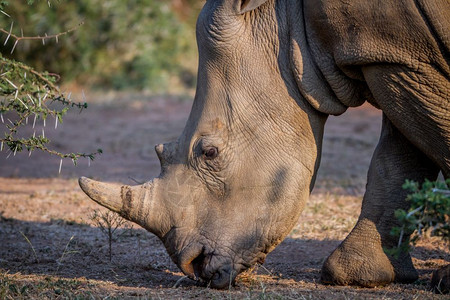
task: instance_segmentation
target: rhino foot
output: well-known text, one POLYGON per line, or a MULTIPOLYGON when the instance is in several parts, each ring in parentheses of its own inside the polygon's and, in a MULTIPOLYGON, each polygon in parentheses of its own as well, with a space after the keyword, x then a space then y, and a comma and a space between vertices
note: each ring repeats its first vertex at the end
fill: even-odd
POLYGON ((363 219, 359 221, 351 233, 331 255, 326 260, 322 268, 321 281, 326 284, 347 285, 358 285, 364 287, 371 287, 382 286, 394 282, 410 283, 415 281, 418 277, 417 271, 414 268, 411 259, 409 255, 404 255, 396 259, 387 256, 382 249, 381 238, 372 222, 363 219))

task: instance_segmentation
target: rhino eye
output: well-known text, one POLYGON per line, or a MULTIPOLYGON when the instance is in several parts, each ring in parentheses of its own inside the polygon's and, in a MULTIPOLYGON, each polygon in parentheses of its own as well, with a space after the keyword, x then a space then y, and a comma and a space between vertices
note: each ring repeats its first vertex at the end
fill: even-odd
POLYGON ((214 159, 218 156, 218 149, 215 147, 210 147, 206 149, 203 152, 204 157, 209 160, 214 159))

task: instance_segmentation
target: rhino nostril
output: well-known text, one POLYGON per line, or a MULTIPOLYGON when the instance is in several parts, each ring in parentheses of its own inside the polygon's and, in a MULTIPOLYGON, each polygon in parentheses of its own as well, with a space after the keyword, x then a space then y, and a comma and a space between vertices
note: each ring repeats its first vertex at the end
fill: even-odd
POLYGON ((202 275, 202 271, 204 266, 205 258, 206 258, 202 251, 192 262, 191 262, 196 279, 200 279, 202 275))
POLYGON ((198 262, 203 255, 203 248, 190 247, 190 248, 185 249, 180 255, 177 260, 180 268, 189 278, 196 280, 198 279, 198 262))

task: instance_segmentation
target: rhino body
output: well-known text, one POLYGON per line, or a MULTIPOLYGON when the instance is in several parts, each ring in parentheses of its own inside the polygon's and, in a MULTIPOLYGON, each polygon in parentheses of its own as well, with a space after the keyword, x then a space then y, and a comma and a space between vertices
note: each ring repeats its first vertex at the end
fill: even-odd
POLYGON ((350 234, 325 262, 322 271, 322 281, 328 283, 373 286, 394 282, 412 282, 418 277, 408 253, 395 258, 385 254, 382 248, 395 246, 397 242, 388 232, 396 224, 394 210, 408 207, 401 186, 406 179, 419 181, 436 179, 440 170, 447 179, 450 175, 450 69, 449 64, 450 4, 449 0, 390 0, 384 1, 362 0, 208 0, 198 18, 197 35, 199 54, 198 83, 192 110, 184 130, 177 141, 155 146, 161 165, 161 175, 140 186, 118 186, 82 178, 79 185, 93 200, 142 226, 159 237, 173 260, 185 274, 217 288, 228 287, 239 273, 260 261, 288 234, 298 219, 313 186, 320 160, 324 125, 328 115, 339 115, 347 109, 368 101, 383 111, 382 133, 369 168, 367 187, 359 220, 350 234))

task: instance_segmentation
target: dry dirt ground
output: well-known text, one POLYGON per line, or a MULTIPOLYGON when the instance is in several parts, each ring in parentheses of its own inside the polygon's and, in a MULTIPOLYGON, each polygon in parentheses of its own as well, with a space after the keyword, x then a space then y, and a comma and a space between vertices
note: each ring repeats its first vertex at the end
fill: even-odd
POLYGON ((87 176, 107 181, 131 184, 144 181, 159 174, 159 164, 153 149, 154 144, 175 139, 183 128, 191 106, 191 101, 167 97, 148 97, 137 94, 95 98, 87 111, 69 114, 57 131, 47 124, 46 135, 51 137, 58 151, 90 151, 101 147, 105 152, 88 166, 88 160, 80 160, 77 167, 73 167, 70 161, 64 161, 59 175, 59 159, 38 153, 11 155, 7 160, 5 151, 0 153, 0 299, 90 298, 166 298, 289 299, 445 299, 444 295, 435 295, 427 290, 432 270, 449 263, 450 253, 447 245, 431 238, 419 243, 413 253, 414 263, 420 274, 420 280, 413 284, 396 284, 370 289, 363 288, 326 286, 320 283, 320 268, 324 260, 353 227, 359 214, 368 165, 378 138, 381 113, 368 105, 350 110, 340 117, 331 117, 327 125, 324 143, 323 159, 315 189, 307 206, 295 227, 283 243, 270 254, 264 264, 239 276, 235 286, 223 291, 196 286, 195 282, 183 278, 182 274, 170 260, 159 240, 136 225, 125 224, 114 233, 112 243, 112 258, 110 262, 108 236, 102 230, 94 213, 105 216, 105 211, 91 201, 80 191, 77 182, 78 176, 87 176))

